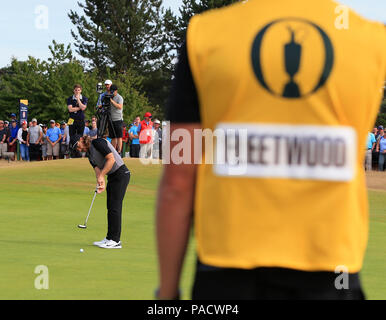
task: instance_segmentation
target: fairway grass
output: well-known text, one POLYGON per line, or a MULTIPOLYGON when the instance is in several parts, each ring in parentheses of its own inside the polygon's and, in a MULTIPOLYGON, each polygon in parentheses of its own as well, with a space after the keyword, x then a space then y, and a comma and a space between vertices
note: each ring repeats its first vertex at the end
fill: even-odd
MULTIPOLYGON (((153 299, 158 280, 158 276, 154 232, 154 210, 156 194, 161 171, 161 165, 141 165, 138 160, 126 159, 126 163, 132 174, 123 207, 122 242, 123 249, 117 250, 107 250, 96 247, 91 244, 105 238, 107 229, 106 202, 106 193, 97 196, 88 223, 88 228, 84 230, 77 228, 77 224, 83 224, 88 212, 96 185, 95 174, 87 159, 73 159, 25 164, 7 165, 0 168, 0 218, 1 224, 0 247, 0 276, 0 299, 153 299), (35 268, 40 265, 47 266, 49 274, 49 290, 35 289, 35 281, 39 274, 35 274, 35 268), (80 252, 81 247, 85 252, 80 252)), ((183 298, 189 298, 194 264, 194 248, 190 246, 182 280, 183 298)))
MULTIPOLYGON (((0 167, 0 222, 1 226, 0 241, 0 299, 123 299, 142 300, 153 299, 158 280, 158 271, 155 242, 155 221, 154 210, 158 185, 161 173, 161 165, 142 165, 137 159, 124 159, 132 174, 123 207, 122 250, 107 250, 94 247, 92 243, 105 237, 107 221, 106 214, 106 193, 97 196, 88 222, 88 228, 84 230, 76 228, 78 224, 83 224, 92 200, 96 182, 94 173, 87 159, 73 159, 47 162, 29 163, 8 163, 2 161, 0 167), (35 273, 35 268, 42 265, 47 266, 49 274, 49 289, 35 289, 35 282, 39 275, 35 273)), ((368 299, 386 299, 386 279, 383 275, 386 265, 386 192, 371 190, 369 194, 370 206, 370 231, 368 248, 361 278, 368 299)), ((189 299, 194 272, 195 260, 195 251, 194 244, 191 240, 183 273, 181 285, 184 299, 189 299)))

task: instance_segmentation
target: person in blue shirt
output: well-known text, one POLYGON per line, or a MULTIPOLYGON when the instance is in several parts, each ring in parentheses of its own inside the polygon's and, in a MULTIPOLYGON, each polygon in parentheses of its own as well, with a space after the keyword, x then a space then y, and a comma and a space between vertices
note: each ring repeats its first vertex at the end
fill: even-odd
POLYGON ((13 162, 15 160, 15 156, 17 152, 17 136, 19 128, 19 127, 16 120, 14 118, 12 121, 11 119, 11 124, 9 129, 9 133, 7 141, 8 143, 8 152, 12 152, 14 153, 14 157, 12 158, 13 162))
POLYGON ((53 158, 58 159, 60 146, 59 141, 61 140, 62 136, 60 128, 56 127, 55 125, 55 121, 51 119, 50 123, 50 127, 47 131, 47 156, 48 160, 52 160, 53 158))
POLYGON ((11 113, 10 116, 10 120, 8 121, 12 122, 14 119, 16 122, 19 130, 20 127, 18 123, 17 118, 15 113, 11 113))
POLYGON ((379 171, 384 171, 384 166, 386 155, 386 131, 384 131, 383 134, 383 136, 379 138, 377 145, 377 153, 379 150, 379 163, 378 161, 379 167, 379 171))
POLYGON ((377 142, 373 133, 369 132, 368 134, 367 143, 366 153, 365 162, 365 168, 368 172, 369 171, 372 169, 372 154, 377 142))
POLYGON ((129 131, 129 137, 131 140, 130 153, 130 157, 133 158, 139 158, 140 148, 139 136, 140 124, 140 118, 138 115, 135 119, 134 123, 131 127, 129 131))
POLYGON ((90 122, 89 120, 85 120, 85 126, 83 134, 83 136, 88 136, 90 131, 89 125, 90 127, 90 122))
POLYGON ((66 123, 65 121, 62 121, 60 126, 60 130, 62 138, 60 140, 58 144, 60 145, 59 150, 59 157, 60 159, 64 159, 68 158, 69 152, 69 145, 70 141, 69 132, 69 128, 66 123))

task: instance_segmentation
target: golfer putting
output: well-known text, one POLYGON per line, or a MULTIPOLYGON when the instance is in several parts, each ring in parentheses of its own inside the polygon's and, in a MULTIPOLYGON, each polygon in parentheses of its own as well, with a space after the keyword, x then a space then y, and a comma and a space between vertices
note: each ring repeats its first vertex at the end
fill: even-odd
POLYGON ((84 229, 87 227, 87 221, 91 211, 96 195, 101 193, 106 190, 107 194, 107 212, 108 228, 106 237, 103 240, 92 243, 100 248, 111 249, 118 249, 122 248, 120 239, 121 235, 122 209, 123 200, 130 180, 130 171, 126 166, 118 153, 115 149, 107 140, 100 138, 93 140, 86 136, 80 137, 79 136, 74 139, 73 149, 77 149, 80 152, 86 152, 89 161, 95 172, 97 184, 93 200, 88 213, 85 224, 77 226, 84 229), (104 179, 107 174, 107 187, 104 179))

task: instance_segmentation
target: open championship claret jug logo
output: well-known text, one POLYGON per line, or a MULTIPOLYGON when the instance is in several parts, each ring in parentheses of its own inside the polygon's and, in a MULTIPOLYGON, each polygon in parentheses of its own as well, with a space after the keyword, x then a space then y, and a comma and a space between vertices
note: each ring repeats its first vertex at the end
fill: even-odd
POLYGON ((323 29, 314 23, 303 19, 293 18, 287 18, 274 21, 265 26, 257 35, 254 40, 252 48, 252 63, 254 72, 261 85, 272 94, 281 97, 292 99, 305 97, 314 93, 320 89, 325 84, 331 73, 334 62, 334 50, 331 40, 323 29))

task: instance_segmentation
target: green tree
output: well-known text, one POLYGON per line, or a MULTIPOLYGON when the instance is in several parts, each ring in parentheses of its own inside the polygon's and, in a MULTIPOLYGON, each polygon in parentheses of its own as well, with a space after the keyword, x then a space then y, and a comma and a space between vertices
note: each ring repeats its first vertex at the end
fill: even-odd
MULTIPOLYGON (((380 111, 377 117, 376 124, 377 126, 382 125, 385 127, 386 127, 386 95, 385 95, 383 101, 381 105, 380 111)), ((385 94, 386 94, 386 88, 385 90, 385 94)))
MULTIPOLYGON (((52 56, 45 61, 30 57, 25 61, 12 60, 10 67, 0 70, 0 103, 2 107, 0 111, 0 118, 8 119, 11 112, 17 113, 19 99, 29 99, 29 118, 35 117, 41 122, 47 122, 51 119, 59 121, 68 119, 68 112, 66 100, 73 92, 73 85, 80 83, 83 87, 83 94, 89 98, 88 108, 86 110, 86 117, 91 118, 95 113, 95 108, 98 98, 96 90, 96 84, 101 81, 97 70, 87 72, 81 62, 75 59, 69 45, 59 44, 54 41, 49 47, 52 56)), ((147 98, 133 87, 142 80, 131 73, 118 75, 116 83, 119 87, 119 91, 125 100, 124 110, 125 120, 132 121, 133 115, 141 114, 148 110, 155 111, 157 108, 149 108, 147 98)))
POLYGON ((51 107, 52 87, 48 86, 47 79, 47 71, 46 64, 38 59, 29 56, 28 60, 23 62, 13 59, 7 73, 2 76, 1 81, 0 100, 2 117, 8 117, 10 113, 17 113, 18 109, 18 104, 20 99, 28 99, 30 106, 30 116, 37 117, 38 115, 42 118, 48 117, 48 115, 57 116, 61 114, 61 112, 51 107))
POLYGON ((142 72, 152 68, 158 63, 162 63, 167 55, 162 34, 163 27, 162 23, 164 11, 161 6, 163 0, 85 0, 84 3, 77 3, 83 11, 83 16, 72 9, 68 15, 78 32, 72 31, 78 53, 83 57, 91 61, 93 66, 103 72, 105 66, 110 66, 112 70, 121 73, 126 72, 130 69, 142 72))
POLYGON ((132 72, 129 72, 125 74, 119 74, 115 76, 114 82, 118 88, 118 93, 122 96, 124 100, 124 104, 123 113, 124 122, 128 123, 132 123, 135 117, 139 115, 142 119, 144 113, 148 111, 155 113, 158 109, 155 107, 151 107, 147 98, 144 94, 139 92, 136 87, 141 80, 141 78, 137 76, 132 72))
POLYGON ((152 105, 164 105, 167 99, 173 67, 172 62, 174 57, 170 52, 168 45, 168 37, 163 23, 166 12, 162 7, 162 0, 85 0, 84 3, 77 3, 84 12, 80 13, 71 10, 68 16, 76 28, 76 32, 72 31, 77 53, 84 58, 92 70, 98 70, 98 74, 102 77, 106 76, 108 68, 116 75, 132 73, 142 76, 142 81, 136 84, 136 89, 145 93, 152 105))

